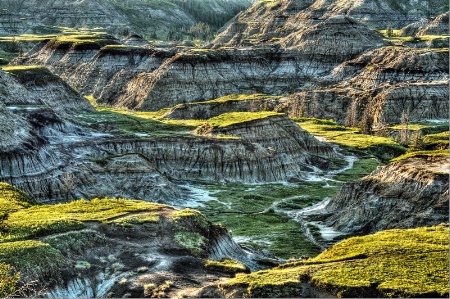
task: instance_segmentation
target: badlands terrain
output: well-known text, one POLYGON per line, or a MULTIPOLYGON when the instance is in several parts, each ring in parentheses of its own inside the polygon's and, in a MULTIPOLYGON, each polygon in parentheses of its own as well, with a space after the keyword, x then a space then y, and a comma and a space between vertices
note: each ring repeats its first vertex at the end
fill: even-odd
POLYGON ((0 296, 63 298, 124 297, 193 297, 224 298, 261 297, 448 297, 449 205, 449 99, 448 3, 440 0, 397 1, 385 0, 265 0, 249 1, 215 0, 87 0, 3 1, 0 9, 0 296))

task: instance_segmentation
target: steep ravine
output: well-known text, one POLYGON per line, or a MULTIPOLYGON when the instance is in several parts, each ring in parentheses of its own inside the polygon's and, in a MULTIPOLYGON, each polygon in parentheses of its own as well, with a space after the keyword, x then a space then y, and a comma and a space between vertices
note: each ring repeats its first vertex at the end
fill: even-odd
MULTIPOLYGON (((0 158, 0 179, 22 189, 41 201, 65 201, 70 199, 109 196, 114 197, 118 196, 156 201, 173 201, 180 198, 180 192, 169 178, 220 181, 263 182, 284 181, 305 176, 321 160, 336 155, 328 145, 318 141, 285 116, 272 116, 221 129, 217 134, 234 135, 234 139, 214 136, 196 136, 186 132, 173 137, 173 133, 158 137, 144 131, 132 136, 118 132, 113 122, 104 127, 97 125, 102 114, 96 115, 89 103, 78 95, 57 77, 40 68, 15 68, 19 81, 12 80, 6 87, 39 89, 40 98, 39 102, 26 98, 8 98, 5 117, 15 121, 5 122, 3 152, 0 158), (54 80, 38 86, 27 81, 28 76, 47 74, 54 80), (19 125, 26 129, 14 137, 17 143, 13 146, 9 140, 13 131, 19 125), (64 86, 66 93, 64 102, 54 91, 55 86, 64 86)), ((133 120, 124 118, 124 125, 132 124, 133 120)), ((8 89, 9 93, 14 94, 16 89, 8 89)))

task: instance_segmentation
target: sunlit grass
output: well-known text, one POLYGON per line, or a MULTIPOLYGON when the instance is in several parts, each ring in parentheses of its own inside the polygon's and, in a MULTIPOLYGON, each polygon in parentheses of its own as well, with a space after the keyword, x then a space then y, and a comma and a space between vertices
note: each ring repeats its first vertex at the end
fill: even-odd
POLYGON ((279 289, 294 284, 300 287, 301 281, 310 280, 314 285, 327 290, 340 297, 391 297, 448 296, 448 281, 449 277, 448 254, 449 231, 447 224, 438 226, 410 229, 400 229, 384 231, 375 234, 362 237, 353 237, 336 244, 313 259, 283 265, 271 270, 260 271, 246 275, 242 274, 233 279, 222 283, 221 287, 227 289, 234 287, 246 288, 246 295, 252 295, 261 290, 268 290, 279 289))
POLYGON ((165 208, 165 205, 140 201, 120 199, 108 199, 94 199, 90 201, 83 200, 79 200, 64 204, 32 206, 26 209, 21 209, 9 214, 8 220, 6 222, 10 229, 8 233, 2 235, 0 241, 7 241, 20 240, 54 233, 80 229, 84 227, 83 221, 99 221, 104 222, 111 218, 126 215, 129 213, 143 211, 147 212, 158 211, 165 208))
POLYGON ((417 151, 409 152, 405 154, 395 158, 391 160, 392 162, 397 161, 403 160, 414 157, 424 158, 425 157, 444 157, 449 156, 449 150, 421 150, 417 151))
POLYGON ((213 126, 220 128, 230 126, 236 124, 243 123, 266 118, 273 116, 280 116, 285 114, 269 111, 263 111, 261 112, 235 112, 225 113, 220 115, 216 117, 210 118, 207 122, 213 126))
POLYGON ((27 208, 39 204, 35 201, 25 193, 10 185, 9 184, 0 182, 0 213, 8 213, 15 212, 19 210, 27 208))
POLYGON ((299 118, 294 119, 301 127, 313 135, 323 137, 328 141, 352 149, 367 151, 376 156, 384 161, 387 161, 406 152, 406 149, 395 141, 394 138, 377 136, 361 133, 360 129, 342 126, 331 120, 327 120, 311 118, 299 118))

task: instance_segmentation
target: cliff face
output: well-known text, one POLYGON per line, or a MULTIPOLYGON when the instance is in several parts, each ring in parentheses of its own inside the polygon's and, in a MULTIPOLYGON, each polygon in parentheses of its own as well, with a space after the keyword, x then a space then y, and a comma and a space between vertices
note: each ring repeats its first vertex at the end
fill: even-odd
POLYGON ((133 31, 148 35, 152 33, 164 34, 165 38, 167 31, 183 27, 188 28, 196 23, 204 21, 199 10, 196 15, 195 11, 201 8, 208 13, 215 12, 216 20, 209 20, 214 27, 223 25, 238 12, 250 6, 251 2, 246 0, 232 1, 213 0, 191 3, 191 7, 177 0, 164 2, 154 0, 150 1, 138 1, 134 0, 126 2, 109 0, 103 1, 97 0, 85 1, 51 0, 40 1, 36 0, 21 0, 17 1, 3 0, 2 5, 3 12, 0 16, 0 34, 9 35, 39 32, 46 32, 61 29, 56 27, 83 28, 105 28, 108 32, 121 34, 125 31, 133 31), (199 7, 202 3, 203 7, 199 7))
POLYGON ((404 1, 400 2, 367 0, 359 1, 301 1, 288 0, 290 1, 270 1, 258 2, 244 12, 240 13, 229 27, 217 37, 213 43, 217 46, 247 46, 252 44, 271 43, 276 43, 278 39, 297 32, 301 33, 303 29, 310 27, 325 20, 339 15, 348 17, 364 23, 371 28, 384 29, 389 25, 395 28, 400 28, 427 17, 436 16, 444 12, 445 1, 404 1))
POLYGON ((435 35, 447 35, 448 33, 449 13, 447 12, 433 18, 429 18, 418 21, 408 25, 402 28, 399 33, 402 36, 412 36, 435 35))
POLYGON ((232 49, 196 51, 185 53, 180 53, 164 62, 158 69, 151 72, 143 72, 128 81, 115 82, 121 86, 119 94, 111 93, 105 88, 98 101, 112 103, 118 106, 147 111, 154 111, 162 108, 174 106, 178 104, 211 99, 230 94, 251 93, 280 94, 292 91, 304 84, 308 77, 327 70, 330 66, 310 61, 296 51, 285 51, 275 48, 266 48, 262 49, 232 49))
POLYGON ((56 201, 107 196, 113 197, 118 196, 151 200, 174 201, 181 198, 180 190, 166 178, 197 179, 220 181, 260 182, 284 181, 290 178, 300 177, 315 164, 314 156, 330 157, 335 155, 332 148, 319 142, 286 117, 271 117, 243 124, 237 132, 235 127, 221 130, 236 138, 205 137, 188 135, 177 137, 153 137, 125 136, 114 131, 114 124, 108 125, 113 128, 94 131, 87 127, 83 115, 94 112, 88 102, 77 94, 54 75, 42 68, 22 70, 16 68, 15 72, 19 77, 19 82, 4 74, 7 82, 14 83, 7 93, 15 95, 15 90, 31 90, 30 94, 39 94, 39 101, 15 96, 18 102, 12 102, 14 97, 9 98, 6 107, 2 107, 5 127, 2 131, 2 154, 0 158, 0 180, 10 183, 28 192, 41 201, 56 201), (43 73, 53 80, 45 79, 46 85, 38 85, 43 73), (265 135, 269 129, 272 134, 270 140, 265 135))
POLYGON ((286 102, 279 105, 275 110, 286 112, 293 116, 306 116, 324 118, 332 118, 341 124, 348 123, 355 126, 361 119, 375 126, 382 123, 399 123, 403 112, 409 111, 411 120, 418 121, 429 119, 447 118, 448 104, 448 52, 440 49, 414 49, 395 47, 383 47, 363 54, 355 59, 345 62, 333 70, 329 76, 323 77, 322 85, 332 87, 319 90, 305 91, 291 95, 286 102))
MULTIPOLYGON (((2 234, 0 247, 3 261, 14 266, 16 271, 20 272, 20 284, 32 284, 35 289, 40 290, 39 296, 53 298, 96 298, 129 296, 134 297, 152 297, 173 296, 182 290, 197 289, 222 277, 229 277, 233 274, 224 270, 205 267, 206 259, 219 261, 223 258, 233 259, 235 263, 239 265, 238 272, 249 272, 267 268, 264 262, 280 263, 278 259, 269 257, 258 251, 245 251, 233 240, 228 230, 221 226, 210 223, 202 213, 191 209, 179 210, 167 205, 122 199, 94 199, 90 201, 83 200, 57 205, 37 205, 33 199, 21 191, 5 183, 0 184, 2 206, 0 212, 8 214, 7 225, 12 228, 2 234), (26 228, 33 222, 33 232, 26 228), (25 215, 28 222, 23 221, 25 215)), ((26 288, 22 296, 27 294, 26 288)))
POLYGON ((281 41, 281 46, 269 46, 261 48, 241 49, 214 49, 196 50, 180 53, 167 60, 156 70, 152 72, 142 72, 127 82, 114 82, 123 86, 119 95, 104 90, 100 97, 100 101, 133 109, 146 110, 155 110, 176 105, 180 103, 211 99, 234 93, 261 93, 277 95, 293 92, 319 76, 330 71, 340 63, 364 52, 384 44, 380 36, 372 32, 360 23, 345 17, 334 17, 318 24, 300 34, 294 34, 281 41))
POLYGON ((447 157, 436 157, 427 159, 413 158, 392 163, 386 166, 380 167, 368 176, 354 182, 346 183, 343 187, 327 206, 326 211, 333 214, 324 222, 341 231, 351 233, 370 233, 390 228, 404 228, 434 225, 444 222, 448 222, 448 190, 449 186, 448 177, 450 164, 447 157))

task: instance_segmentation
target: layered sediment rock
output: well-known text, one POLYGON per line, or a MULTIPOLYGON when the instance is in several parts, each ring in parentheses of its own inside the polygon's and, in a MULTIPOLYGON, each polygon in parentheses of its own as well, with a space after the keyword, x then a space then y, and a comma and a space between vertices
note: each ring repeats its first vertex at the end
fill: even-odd
POLYGON ((259 182, 284 181, 290 178, 301 177, 304 172, 310 171, 315 162, 314 156, 330 157, 335 155, 332 148, 316 140, 286 117, 271 117, 243 124, 236 132, 236 126, 221 130, 226 134, 231 134, 239 138, 219 138, 186 136, 182 137, 129 137, 116 133, 96 132, 83 126, 83 122, 74 115, 93 112, 88 102, 73 91, 57 77, 42 68, 33 69, 29 72, 47 74, 51 80, 45 80, 47 85, 40 85, 37 77, 22 70, 18 71, 20 83, 15 81, 8 93, 14 94, 15 90, 34 89, 29 93, 40 95, 39 102, 29 99, 17 99, 18 103, 7 101, 6 113, 2 114, 6 128, 2 130, 2 154, 0 158, 0 179, 24 190, 40 201, 56 201, 107 196, 114 197, 118 196, 156 201, 172 202, 181 198, 180 191, 167 177, 179 179, 197 179, 221 181, 259 182), (55 85, 66 91, 63 100, 54 94, 55 85), (29 106, 11 106, 25 103, 29 106))
POLYGON ((188 28, 197 23, 205 20, 200 13, 195 14, 196 10, 192 7, 202 5, 206 12, 212 12, 216 13, 216 19, 209 25, 221 26, 220 22, 225 23, 238 12, 250 6, 251 2, 247 0, 231 1, 212 0, 193 3, 189 6, 177 1, 169 1, 163 4, 157 1, 127 1, 129 2, 106 0, 79 1, 59 0, 50 0, 46 1, 34 0, 2 0, 2 12, 0 16, 0 34, 13 35, 40 32, 46 33, 51 30, 58 31, 58 27, 81 28, 105 28, 108 32, 121 34, 132 31, 147 35, 164 33, 164 38, 168 31, 183 27, 188 28))
POLYGON ((429 18, 423 19, 417 22, 415 22, 404 27, 400 30, 399 35, 404 36, 412 36, 435 35, 448 35, 449 12, 446 12, 431 19, 429 18))
POLYGON ((256 112, 261 111, 274 110, 277 106, 286 101, 286 98, 273 96, 251 95, 244 95, 245 99, 241 99, 239 95, 231 95, 226 97, 228 99, 219 99, 211 101, 181 104, 180 104, 172 108, 164 116, 164 118, 173 119, 208 119, 229 112, 256 112))
POLYGON ((239 14, 234 21, 225 31, 218 35, 213 43, 217 46, 245 46, 264 43, 276 43, 277 39, 285 37, 294 32, 299 32, 324 20, 340 15, 346 16, 366 24, 371 28, 384 29, 389 25, 395 28, 399 28, 428 17, 439 14, 444 12, 444 2, 440 3, 431 1, 404 1, 400 3, 395 3, 391 1, 377 1, 373 0, 353 1, 299 1, 291 0, 287 1, 271 1, 257 2, 247 10, 239 14))
POLYGON ((281 41, 283 47, 275 46, 247 49, 234 49, 198 50, 180 53, 164 62, 156 71, 141 73, 128 82, 122 83, 121 95, 112 98, 105 88, 100 97, 101 102, 113 103, 117 106, 124 106, 131 109, 148 110, 155 110, 183 103, 211 99, 229 94, 248 93, 262 93, 276 95, 290 93, 310 82, 320 75, 328 72, 345 60, 355 57, 365 51, 383 45, 383 41, 379 35, 372 32, 362 24, 346 17, 335 17, 318 24, 300 34, 294 34, 281 41))
POLYGON ((368 176, 354 182, 347 182, 325 209, 332 214, 324 223, 331 225, 336 229, 348 233, 370 233, 391 228, 406 228, 435 225, 444 222, 448 222, 448 194, 449 183, 448 178, 450 165, 447 157, 429 157, 428 159, 412 158, 392 163, 386 166, 380 167, 368 176))
POLYGON ((448 102, 448 52, 440 49, 413 49, 397 47, 383 47, 363 54, 355 59, 347 61, 332 71, 330 75, 323 78, 322 86, 332 85, 334 88, 326 88, 319 90, 306 91, 294 94, 289 97, 287 102, 281 104, 274 110, 285 112, 292 116, 303 116, 325 118, 332 118, 342 124, 346 123, 355 126, 362 120, 374 126, 383 123, 398 123, 403 112, 409 112, 414 122, 428 119, 447 118, 448 102))

